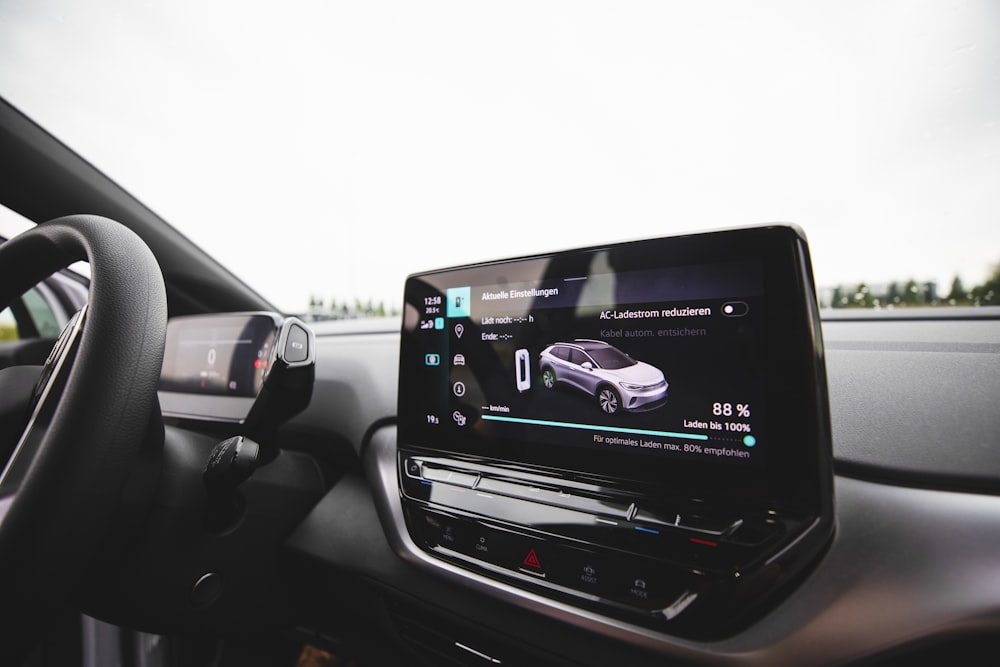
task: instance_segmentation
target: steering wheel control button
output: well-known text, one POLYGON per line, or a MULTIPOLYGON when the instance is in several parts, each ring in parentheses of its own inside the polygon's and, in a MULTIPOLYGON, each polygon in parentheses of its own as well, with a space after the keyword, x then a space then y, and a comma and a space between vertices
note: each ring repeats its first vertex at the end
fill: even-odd
POLYGON ((190 602, 197 607, 206 607, 212 604, 221 598, 224 589, 222 576, 218 573, 210 572, 201 576, 195 583, 192 588, 190 595, 190 602))

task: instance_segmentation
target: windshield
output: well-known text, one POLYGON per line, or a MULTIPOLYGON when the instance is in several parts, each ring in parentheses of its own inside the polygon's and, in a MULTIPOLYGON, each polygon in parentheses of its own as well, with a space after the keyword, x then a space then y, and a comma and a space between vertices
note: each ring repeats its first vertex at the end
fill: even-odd
POLYGON ((1000 256, 1000 2, 795 2, 384 2, 221 3, 46 0, 42 2, 0 2, 0 94, 85 157, 278 306, 289 312, 391 312, 401 306, 403 280, 408 273, 465 263, 680 232, 772 222, 796 222, 810 240, 823 305, 879 306, 967 300, 973 288, 987 282, 1000 256))
POLYGON ((624 353, 612 347, 591 349, 587 351, 597 364, 599 368, 609 369, 613 370, 628 367, 636 364, 637 362, 624 353))

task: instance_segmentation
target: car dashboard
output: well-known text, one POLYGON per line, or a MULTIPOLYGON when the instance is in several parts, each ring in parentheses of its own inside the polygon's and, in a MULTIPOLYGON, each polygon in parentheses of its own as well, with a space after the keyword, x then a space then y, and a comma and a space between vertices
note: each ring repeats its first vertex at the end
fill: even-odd
MULTIPOLYGON (((549 328, 511 344, 481 337, 508 325, 411 309, 456 306, 454 288, 486 285, 477 296, 519 292, 543 300, 545 285, 528 288, 498 274, 506 261, 415 275, 407 312, 400 318, 305 322, 257 311, 267 304, 185 238, 14 110, 1 107, 4 129, 4 202, 38 222, 85 209, 119 219, 141 234, 162 268, 171 320, 239 311, 265 315, 274 333, 258 341, 259 361, 282 348, 287 368, 277 404, 281 423, 257 420, 256 435, 267 442, 259 467, 241 481, 224 476, 222 486, 239 484, 238 504, 214 516, 205 478, 207 462, 233 453, 225 447, 262 390, 260 367, 191 398, 190 385, 161 386, 155 448, 140 451, 115 526, 79 583, 44 587, 56 600, 103 622, 184 642, 203 635, 238 647, 275 634, 362 665, 895 665, 919 661, 993 665, 1000 642, 1000 469, 997 398, 1000 394, 1000 315, 995 307, 816 310, 811 275, 796 231, 779 232, 795 253, 767 254, 748 236, 721 259, 737 272, 702 304, 662 305, 672 317, 705 307, 767 315, 750 338, 758 365, 704 348, 688 359, 672 360, 648 341, 600 333, 634 328, 630 312, 653 310, 644 297, 617 304, 604 287, 580 313, 549 319, 549 328), (610 394, 593 385, 548 377, 540 361, 553 346, 591 352, 602 337, 632 359, 660 372, 647 381, 618 377, 633 394, 610 394), (762 511, 778 510, 780 530, 735 567, 635 544, 683 534, 685 555, 740 535, 762 511), (673 458, 611 454, 547 432, 550 427, 595 438, 618 428, 608 447, 692 445, 673 458), (695 445, 760 460, 756 468, 697 463, 695 445), (457 410, 473 429, 484 414, 518 417, 517 408, 531 425, 495 420, 475 438, 458 437, 457 410), (707 447, 706 440, 675 437, 714 431, 712 423, 733 424, 734 445, 707 447), (581 514, 631 529, 625 540, 580 525, 581 514), (668 414, 693 387, 702 413, 668 414), (475 366, 474 382, 432 373, 444 363, 460 374, 475 366), (480 340, 480 352, 447 347, 467 334, 480 340), (681 372, 679 361, 702 362, 711 373, 681 372), (743 262, 754 253, 759 266, 784 266, 747 274, 743 262), (499 537, 497 561, 475 546, 499 537), (430 416, 452 434, 432 439, 430 416), (748 293, 737 294, 748 275, 760 278, 748 293), (604 589, 608 572, 624 588, 604 589), (461 403, 486 398, 467 414, 461 403), (658 577, 670 590, 653 596, 658 577), (311 349, 299 358, 294 340, 311 349)), ((625 254, 640 272, 713 263, 708 251, 696 242, 675 253, 625 254)), ((609 273, 574 262, 587 254, 568 253, 552 278, 609 273)), ((26 580, 32 600, 53 576, 26 580)), ((522 283, 548 279, 537 266, 517 279, 522 283)), ((597 368, 596 359, 574 367, 581 375, 597 368)), ((523 317, 526 313, 490 312, 485 317, 523 317)))

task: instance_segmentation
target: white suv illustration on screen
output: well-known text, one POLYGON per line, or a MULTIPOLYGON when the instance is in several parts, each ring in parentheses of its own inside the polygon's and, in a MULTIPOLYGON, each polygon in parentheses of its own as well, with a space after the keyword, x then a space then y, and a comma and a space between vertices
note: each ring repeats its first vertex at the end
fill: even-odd
POLYGON ((620 411, 642 411, 655 409, 665 402, 668 384, 660 370, 649 364, 635 360, 617 348, 603 341, 584 339, 577 339, 572 342, 557 342, 549 345, 539 355, 539 368, 543 385, 550 390, 561 382, 595 397, 602 411, 610 415, 620 411))

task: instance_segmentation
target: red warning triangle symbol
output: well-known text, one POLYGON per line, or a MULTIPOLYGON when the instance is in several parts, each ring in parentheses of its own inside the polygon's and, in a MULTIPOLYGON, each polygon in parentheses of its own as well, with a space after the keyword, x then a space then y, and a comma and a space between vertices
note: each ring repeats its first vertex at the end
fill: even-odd
POLYGON ((541 564, 539 559, 534 549, 532 547, 523 560, 523 564, 537 569, 541 569, 541 564))

